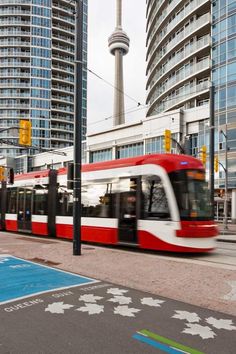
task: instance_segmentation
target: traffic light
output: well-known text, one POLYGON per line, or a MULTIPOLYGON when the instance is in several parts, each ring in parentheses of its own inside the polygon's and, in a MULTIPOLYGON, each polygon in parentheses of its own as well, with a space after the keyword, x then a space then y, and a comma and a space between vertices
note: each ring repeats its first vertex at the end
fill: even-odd
POLYGON ((219 169, 219 165, 218 156, 215 156, 214 161, 214 169, 216 173, 217 173, 219 169))
POLYGON ((201 149, 201 160, 204 166, 206 165, 207 150, 207 149, 206 145, 203 145, 201 149))
POLYGON ((28 120, 20 120, 19 131, 19 144, 22 145, 27 146, 31 146, 31 122, 28 120))
POLYGON ((167 129, 165 130, 164 139, 164 148, 165 152, 170 152, 171 150, 171 131, 167 129))
POLYGON ((0 182, 6 181, 5 180, 5 167, 1 166, 0 167, 0 182))

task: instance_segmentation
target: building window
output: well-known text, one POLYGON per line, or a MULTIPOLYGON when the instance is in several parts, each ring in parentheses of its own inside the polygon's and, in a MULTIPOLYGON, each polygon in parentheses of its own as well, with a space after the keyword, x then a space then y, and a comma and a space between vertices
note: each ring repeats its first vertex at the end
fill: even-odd
POLYGON ((103 161, 111 160, 112 158, 112 149, 104 149, 102 150, 92 151, 90 154, 90 163, 98 162, 103 161))
POLYGON ((116 156, 117 159, 124 158, 132 157, 136 156, 143 155, 143 142, 139 142, 141 143, 137 143, 126 145, 121 146, 117 147, 116 156))

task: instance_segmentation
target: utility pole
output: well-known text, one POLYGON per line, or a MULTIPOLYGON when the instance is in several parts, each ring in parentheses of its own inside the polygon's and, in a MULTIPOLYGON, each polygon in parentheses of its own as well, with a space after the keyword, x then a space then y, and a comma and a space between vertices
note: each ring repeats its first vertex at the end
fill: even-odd
POLYGON ((76 43, 75 66, 76 83, 75 86, 75 107, 74 130, 74 165, 73 188, 73 255, 81 255, 81 155, 82 133, 82 68, 82 64, 83 56, 82 58, 83 46, 83 0, 76 0, 75 23, 75 39, 76 43))
POLYGON ((215 102, 214 101, 214 97, 215 89, 213 84, 211 84, 210 89, 210 116, 209 123, 210 128, 209 151, 209 180, 210 198, 212 210, 212 218, 214 218, 214 159, 215 145, 214 141, 215 123, 214 115, 215 111, 214 106, 215 102))
POLYGON ((225 166, 224 170, 225 174, 225 190, 224 209, 224 230, 228 230, 228 150, 227 131, 227 123, 225 126, 225 132, 221 131, 225 139, 225 166))

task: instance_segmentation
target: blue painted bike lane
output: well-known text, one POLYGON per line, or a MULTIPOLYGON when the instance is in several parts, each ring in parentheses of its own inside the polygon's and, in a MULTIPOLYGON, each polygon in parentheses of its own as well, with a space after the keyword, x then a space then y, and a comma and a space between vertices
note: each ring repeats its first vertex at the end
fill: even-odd
POLYGON ((53 268, 28 261, 8 255, 0 255, 0 304, 14 301, 28 297, 56 290, 69 288, 98 282, 100 282, 94 279, 85 277, 53 268))

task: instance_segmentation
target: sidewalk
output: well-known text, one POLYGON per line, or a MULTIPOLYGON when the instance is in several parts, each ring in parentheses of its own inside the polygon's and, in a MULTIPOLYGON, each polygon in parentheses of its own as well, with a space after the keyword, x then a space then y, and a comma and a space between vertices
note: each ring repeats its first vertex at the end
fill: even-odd
POLYGON ((219 236, 217 238, 218 241, 227 242, 232 242, 236 243, 236 224, 227 223, 227 228, 226 230, 223 223, 218 223, 219 232, 219 236))
POLYGON ((22 259, 78 274, 83 276, 126 287, 150 293, 154 295, 161 296, 236 316, 236 309, 232 291, 235 281, 235 275, 236 265, 233 257, 229 257, 217 254, 217 250, 209 254, 199 255, 179 255, 145 252, 139 252, 111 247, 103 247, 90 244, 82 244, 82 256, 73 256, 73 243, 57 239, 45 239, 37 237, 31 237, 21 234, 1 232, 0 243, 0 254, 11 255, 22 259), (221 262, 216 261, 220 258, 221 262))

